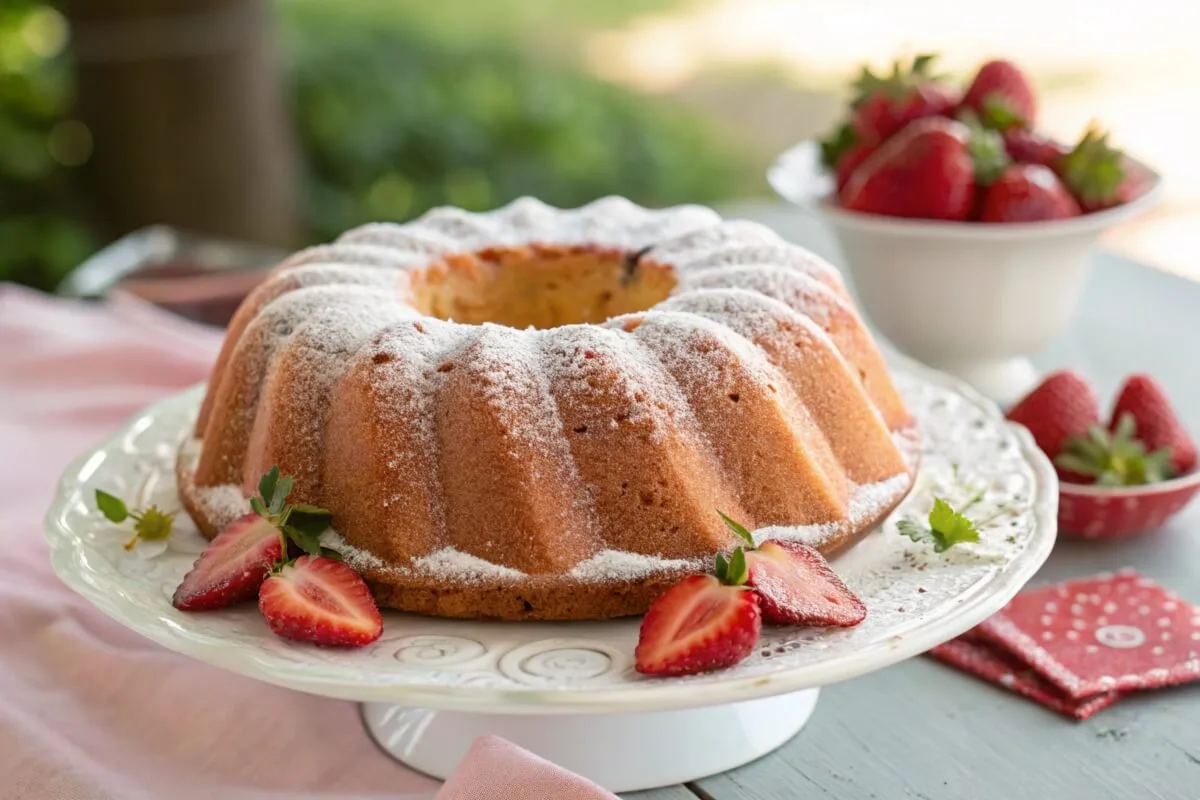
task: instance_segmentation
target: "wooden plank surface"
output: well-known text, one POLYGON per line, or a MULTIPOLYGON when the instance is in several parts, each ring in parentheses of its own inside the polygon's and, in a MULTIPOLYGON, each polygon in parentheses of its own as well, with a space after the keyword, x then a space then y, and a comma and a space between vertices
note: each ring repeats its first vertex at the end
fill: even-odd
POLYGON ((697 795, 683 786, 678 786, 655 790, 622 794, 623 800, 698 800, 697 795))
MULTIPOLYGON (((1132 696, 1085 722, 1077 723, 922 656, 885 670, 825 689, 813 719, 802 733, 774 754, 733 772, 699 782, 700 790, 716 800, 779 800, 795 798, 965 800, 1140 798, 1146 800, 1200 800, 1200 684, 1132 696)), ((1200 431, 1200 360, 1195 356, 1192 331, 1200 325, 1200 285, 1104 254, 1097 261, 1071 332, 1036 359, 1042 369, 1069 365, 1082 368, 1107 398, 1126 372, 1149 370, 1165 384, 1193 431, 1200 431)), ((1161 530, 1143 539, 1119 543, 1091 543, 1063 538, 1033 584, 1132 566, 1200 604, 1200 501, 1161 530)), ((772 225, 784 235, 838 261, 836 252, 822 230, 798 211, 774 206, 736 210, 772 225)))

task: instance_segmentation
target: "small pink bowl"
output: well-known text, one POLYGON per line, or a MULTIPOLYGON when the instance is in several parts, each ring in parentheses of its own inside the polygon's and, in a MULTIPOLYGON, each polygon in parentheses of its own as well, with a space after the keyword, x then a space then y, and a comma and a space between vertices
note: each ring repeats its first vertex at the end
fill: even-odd
POLYGON ((1058 522, 1060 532, 1087 539, 1122 539, 1148 533, 1158 528, 1187 505, 1200 488, 1200 468, 1180 477, 1164 482, 1139 486, 1111 488, 1060 482, 1058 522))

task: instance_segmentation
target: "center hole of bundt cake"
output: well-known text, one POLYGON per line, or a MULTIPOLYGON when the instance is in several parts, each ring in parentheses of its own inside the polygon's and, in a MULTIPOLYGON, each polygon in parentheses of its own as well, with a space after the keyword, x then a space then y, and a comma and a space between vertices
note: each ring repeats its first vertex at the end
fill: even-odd
POLYGON ((533 245, 516 247, 497 247, 450 256, 414 276, 413 301, 417 308, 428 315, 467 324, 495 323, 518 328, 550 328, 568 324, 599 323, 614 316, 646 310, 666 299, 676 285, 675 271, 638 253, 584 246, 533 245))

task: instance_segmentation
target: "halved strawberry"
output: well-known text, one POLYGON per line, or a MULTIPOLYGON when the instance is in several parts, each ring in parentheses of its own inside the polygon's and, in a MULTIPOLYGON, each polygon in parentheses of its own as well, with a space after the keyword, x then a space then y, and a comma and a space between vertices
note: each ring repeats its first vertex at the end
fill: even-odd
MULTIPOLYGON (((801 543, 769 539, 756 546, 751 531, 722 512, 717 512, 731 532, 746 544, 744 557, 748 571, 746 582, 754 587, 760 598, 763 619, 767 624, 852 627, 860 623, 866 616, 866 607, 835 573, 820 552, 801 543)), ((732 570, 731 564, 718 555, 717 572, 718 578, 732 570)))
POLYGON ((264 581, 259 592, 259 608, 271 630, 282 637, 333 647, 354 647, 366 645, 378 639, 383 629, 381 614, 365 582, 355 571, 344 563, 324 556, 304 555, 292 562, 285 564, 264 581))
POLYGON ((867 612, 865 605, 834 572, 824 557, 813 548, 798 542, 767 540, 745 555, 749 571, 748 584, 754 587, 760 597, 763 621, 767 624, 821 627, 853 627, 862 622, 867 612))
POLYGON ((223 608, 254 598, 270 570, 283 554, 283 537, 278 527, 271 521, 256 513, 249 513, 229 524, 205 549, 174 593, 173 604, 177 609, 191 611, 223 608))
POLYGON ((710 574, 690 576, 673 585, 657 598, 643 619, 635 652, 635 668, 639 673, 660 676, 675 676, 699 673, 732 666, 748 656, 757 642, 761 629, 761 616, 757 594, 744 585, 746 572, 743 558, 739 572, 740 582, 730 583, 710 574))

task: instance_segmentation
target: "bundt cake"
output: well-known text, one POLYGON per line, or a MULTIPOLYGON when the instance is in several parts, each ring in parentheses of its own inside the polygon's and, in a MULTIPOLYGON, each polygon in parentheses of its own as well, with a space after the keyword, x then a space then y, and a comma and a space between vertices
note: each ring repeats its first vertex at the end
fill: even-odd
POLYGON ((804 539, 830 554, 853 542, 896 505, 912 486, 918 447, 910 417, 875 344, 833 267, 754 222, 727 221, 699 205, 647 210, 618 197, 563 211, 526 197, 487 214, 440 207, 407 224, 368 224, 286 260, 244 301, 230 324, 191 438, 181 449, 178 470, 184 506, 207 536, 244 511, 259 478, 274 465, 295 478, 293 501, 321 505, 333 513, 329 541, 365 577, 382 606, 451 618, 594 619, 643 613, 662 588, 737 545, 717 509, 766 536, 804 539))

